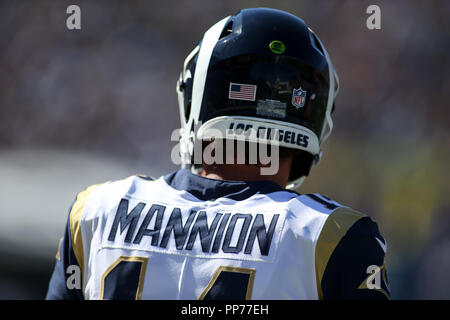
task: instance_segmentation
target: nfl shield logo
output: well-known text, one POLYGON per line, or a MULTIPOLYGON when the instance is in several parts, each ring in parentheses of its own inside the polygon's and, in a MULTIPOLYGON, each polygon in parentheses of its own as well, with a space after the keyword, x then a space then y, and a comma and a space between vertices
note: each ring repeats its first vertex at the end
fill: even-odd
POLYGON ((303 107, 305 103, 306 99, 306 90, 302 90, 301 87, 298 89, 293 88, 292 101, 292 105, 296 107, 297 109, 303 107))

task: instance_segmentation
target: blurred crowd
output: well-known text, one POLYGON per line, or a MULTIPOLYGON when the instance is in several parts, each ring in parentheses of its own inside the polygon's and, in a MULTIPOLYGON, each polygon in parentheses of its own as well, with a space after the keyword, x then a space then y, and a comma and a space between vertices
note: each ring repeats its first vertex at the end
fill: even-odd
MULTIPOLYGON (((448 103, 450 80, 449 1, 376 1, 381 10, 381 30, 369 30, 366 26, 368 1, 318 1, 306 0, 262 1, 239 0, 217 1, 81 1, 23 1, 1 0, 0 5, 0 171, 7 175, 26 153, 16 150, 34 150, 33 156, 45 152, 47 163, 61 158, 47 156, 70 151, 106 158, 155 177, 178 168, 170 161, 170 153, 175 144, 169 137, 179 124, 175 85, 185 57, 200 40, 204 31, 216 21, 245 7, 272 7, 290 12, 302 18, 318 35, 327 47, 340 77, 341 87, 334 115, 335 129, 326 143, 322 160, 298 192, 319 192, 370 215, 378 224, 388 243, 387 264, 393 299, 450 299, 450 209, 448 176, 450 171, 450 111, 448 103), (81 9, 81 30, 68 30, 66 7, 76 3, 81 9)), ((53 265, 53 256, 40 257, 38 272, 22 271, 19 265, 27 262, 27 256, 18 252, 10 264, 0 260, 0 298, 43 298, 53 265)), ((27 194, 8 194, 12 181, 2 176, 0 204, 22 198, 27 194)), ((89 178, 83 167, 72 165, 64 168, 74 176, 89 178)), ((46 213, 40 206, 30 206, 28 214, 31 220, 46 213)), ((10 245, 0 226, 0 254, 10 245)), ((57 190, 47 195, 49 199, 59 197, 57 190)), ((7 215, 0 212, 0 225, 7 215)), ((41 188, 38 179, 35 185, 30 190, 41 188)), ((63 181, 57 189, 65 189, 63 181)), ((56 252, 57 240, 51 249, 56 252)))

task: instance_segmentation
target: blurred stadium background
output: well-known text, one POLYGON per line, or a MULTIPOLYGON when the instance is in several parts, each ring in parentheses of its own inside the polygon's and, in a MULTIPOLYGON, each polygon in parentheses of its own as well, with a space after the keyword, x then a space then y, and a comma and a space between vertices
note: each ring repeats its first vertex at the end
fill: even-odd
POLYGON ((184 58, 201 38, 204 31, 216 21, 245 7, 265 6, 286 10, 303 18, 325 43, 339 73, 342 87, 337 102, 334 133, 325 145, 323 161, 312 172, 299 192, 320 192, 370 215, 378 224, 388 243, 388 272, 393 299, 450 299, 450 192, 449 188, 450 132, 448 94, 450 90, 449 1, 247 1, 239 0, 217 1, 14 1, 0 1, 0 299, 42 299, 45 295, 59 239, 62 235, 68 208, 77 193, 88 185, 140 173, 156 176, 178 169, 170 160, 170 152, 176 143, 170 141, 171 131, 179 126, 175 86, 184 58), (82 31, 69 31, 66 27, 66 9, 69 4, 80 5, 82 13, 82 31), (366 9, 371 3, 381 6, 382 30, 366 29, 366 9))

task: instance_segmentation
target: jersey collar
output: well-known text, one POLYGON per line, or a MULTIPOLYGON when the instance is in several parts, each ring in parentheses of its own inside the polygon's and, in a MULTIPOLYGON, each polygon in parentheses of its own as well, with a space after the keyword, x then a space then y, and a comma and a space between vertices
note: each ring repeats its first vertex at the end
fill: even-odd
POLYGON ((194 174, 186 169, 181 169, 165 176, 164 177, 166 183, 173 188, 177 190, 183 190, 191 194, 202 201, 214 200, 223 197, 238 201, 244 200, 256 194, 266 194, 285 190, 273 181, 256 181, 252 182, 220 180, 212 179, 194 174))

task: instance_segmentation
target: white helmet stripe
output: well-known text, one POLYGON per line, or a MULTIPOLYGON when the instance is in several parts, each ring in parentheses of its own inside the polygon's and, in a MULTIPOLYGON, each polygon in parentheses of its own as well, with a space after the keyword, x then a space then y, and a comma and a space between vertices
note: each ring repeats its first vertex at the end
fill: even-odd
POLYGON ((197 121, 199 116, 201 107, 206 78, 210 60, 213 50, 227 21, 229 20, 230 16, 228 16, 218 22, 209 29, 208 30, 203 37, 199 53, 195 69, 193 84, 192 97, 191 112, 188 123, 187 122, 188 130, 192 125, 192 121, 197 121))

